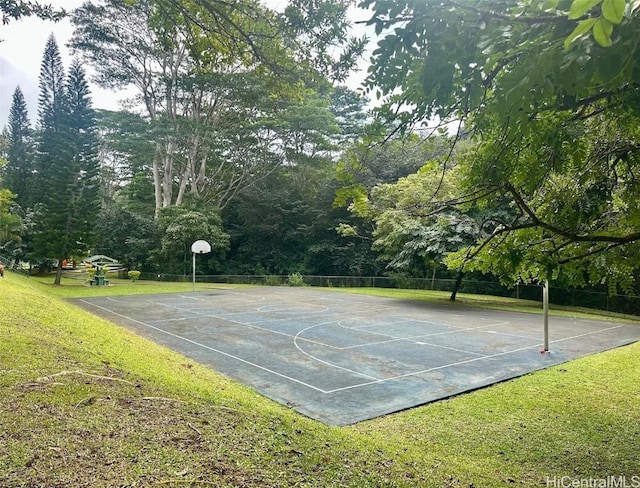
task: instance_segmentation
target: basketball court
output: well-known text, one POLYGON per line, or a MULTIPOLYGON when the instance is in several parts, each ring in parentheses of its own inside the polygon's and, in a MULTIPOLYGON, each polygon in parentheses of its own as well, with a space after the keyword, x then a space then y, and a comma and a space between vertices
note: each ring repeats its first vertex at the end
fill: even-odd
POLYGON ((550 352, 543 355, 542 315, 494 311, 361 295, 307 287, 256 287, 241 289, 218 289, 189 293, 75 299, 75 303, 95 314, 134 331, 255 389, 262 394, 326 424, 346 425, 435 401, 587 355, 628 344, 640 340, 640 325, 549 317, 550 352))

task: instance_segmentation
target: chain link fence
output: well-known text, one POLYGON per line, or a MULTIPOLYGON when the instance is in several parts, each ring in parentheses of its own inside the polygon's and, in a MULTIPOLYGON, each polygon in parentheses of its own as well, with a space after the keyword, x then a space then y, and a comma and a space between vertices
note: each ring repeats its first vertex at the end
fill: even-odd
MULTIPOLYGON (((350 287, 397 288, 446 291, 451 292, 455 284, 454 279, 437 279, 379 276, 381 277, 353 276, 319 276, 303 275, 303 280, 305 285, 321 287, 350 287)), ((610 295, 604 291, 550 287, 549 300, 551 304, 596 309, 635 315, 640 315, 640 296, 610 295)), ((486 281, 463 280, 458 291, 460 293, 479 294, 523 299, 542 302, 542 285, 518 285, 509 289, 498 282, 486 281)), ((291 276, 287 275, 196 275, 196 282, 203 283, 247 284, 254 285, 281 286, 291 285, 291 276)), ((140 278, 148 280, 188 282, 192 281, 192 275, 182 275, 143 273, 140 278)), ((121 278, 127 278, 124 272, 121 278)))

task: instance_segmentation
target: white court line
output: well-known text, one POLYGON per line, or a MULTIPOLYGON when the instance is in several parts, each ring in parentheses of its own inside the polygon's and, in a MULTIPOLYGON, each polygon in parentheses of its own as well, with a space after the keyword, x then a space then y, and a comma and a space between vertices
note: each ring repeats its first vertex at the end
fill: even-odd
POLYGON ((470 363, 486 359, 490 359, 501 356, 529 349, 536 347, 540 347, 540 344, 534 345, 494 354, 447 364, 418 371, 370 382, 334 389, 326 392, 329 393, 333 393, 381 383, 418 375, 451 367, 470 363))
POLYGON ((191 320, 195 317, 185 317, 181 318, 175 318, 169 319, 153 320, 148 322, 148 323, 153 324, 160 323, 177 322, 182 321, 191 320))
MULTIPOLYGON (((308 329, 329 324, 336 323, 336 321, 323 322, 306 328, 294 335, 257 326, 253 324, 249 324, 227 319, 220 316, 203 314, 191 311, 191 313, 196 313, 201 317, 208 317, 215 318, 243 326, 268 332, 287 337, 292 338, 295 346, 302 354, 311 358, 323 364, 366 378, 377 380, 378 378, 322 360, 302 350, 297 343, 297 339, 300 334, 308 329)), ((80 300, 103 310, 145 326, 210 350, 217 352, 272 373, 292 380, 326 394, 326 390, 314 386, 269 369, 235 356, 205 345, 182 336, 169 332, 154 326, 149 323, 142 322, 104 307, 94 304, 85 300, 80 300)), ((343 349, 334 346, 310 339, 301 338, 302 340, 338 350, 343 349)), ((148 302, 164 306, 175 310, 184 311, 190 311, 186 309, 170 305, 147 300, 148 302)))
MULTIPOLYGON (((251 312, 244 312, 221 314, 223 315, 210 314, 203 312, 193 311, 188 309, 160 303, 159 304, 174 310, 182 311, 196 314, 196 317, 189 317, 190 320, 198 318, 210 318, 251 329, 258 330, 294 339, 295 335, 261 326, 256 324, 262 323, 260 321, 256 323, 251 323, 243 322, 229 318, 229 316, 241 314, 246 314, 251 312)), ((304 339, 309 342, 336 349, 340 349, 340 348, 321 342, 309 339, 304 339)), ((290 320, 290 316, 289 318, 275 319, 267 321, 269 323, 273 322, 290 320)), ((315 325, 326 325, 338 322, 335 320, 323 322, 315 325)), ((335 315, 339 313, 331 313, 330 315, 335 315)), ((156 302, 148 301, 152 304, 156 302)), ((150 323, 155 323, 159 321, 154 321, 150 323)))
POLYGON ((92 303, 83 299, 79 300, 83 302, 112 314, 116 315, 130 321, 157 331, 203 348, 220 354, 227 357, 234 359, 259 369, 302 385, 319 392, 324 393, 328 393, 327 391, 297 379, 278 372, 236 356, 179 335, 170 332, 119 313, 113 311, 107 308, 92 303))
MULTIPOLYGON (((350 327, 342 324, 350 319, 339 320, 338 325, 343 328, 348 330, 359 331, 363 330, 369 334, 378 335, 383 337, 387 337, 393 340, 405 340, 415 342, 419 344, 428 344, 415 339, 451 334, 455 334, 466 331, 480 330, 489 327, 494 327, 509 324, 509 321, 488 324, 483 326, 465 328, 444 323, 430 322, 404 318, 404 323, 414 322, 426 324, 442 325, 455 328, 455 330, 433 333, 421 334, 409 336, 397 336, 373 331, 365 329, 375 327, 384 327, 389 325, 381 324, 364 327, 350 327)), ((369 343, 360 345, 345 347, 347 349, 369 345, 369 343)), ((403 322, 393 324, 393 325, 401 325, 403 322)), ((527 338, 536 339, 533 337, 521 336, 527 338)), ((429 344, 437 347, 440 347, 434 344, 429 344)), ((478 353, 469 352, 473 355, 478 353)), ((495 332, 498 335, 503 333, 495 332)), ((380 341, 381 344, 386 341, 380 341)), ((464 353, 469 351, 460 351, 464 353)), ((377 344, 377 342, 370 344, 377 344)))
MULTIPOLYGON (((399 319, 404 321, 397 324, 415 322, 413 323, 430 324, 441 326, 452 327, 454 330, 438 332, 429 334, 425 334, 417 336, 412 336, 410 337, 433 336, 451 334, 453 334, 464 331, 479 330, 489 327, 495 327, 512 323, 508 321, 498 322, 492 322, 492 323, 475 327, 467 327, 459 325, 456 325, 444 322, 435 322, 410 318, 406 317, 399 319)), ((344 328, 354 330, 364 330, 369 328, 384 327, 387 325, 381 323, 377 324, 365 325, 356 327, 344 326, 344 328)), ((382 333, 378 332, 366 331, 374 334, 385 335, 382 333)), ((355 320, 350 318, 348 319, 344 319, 344 321, 355 320)))
MULTIPOLYGON (((385 337, 389 337, 392 340, 386 341, 382 341, 374 343, 367 343, 356 346, 359 347, 365 347, 371 345, 387 342, 392 342, 402 340, 420 345, 426 345, 438 348, 445 349, 472 355, 481 356, 481 354, 476 352, 468 351, 451 347, 434 344, 415 340, 415 338, 424 337, 429 337, 432 335, 428 334, 405 337, 395 336, 387 334, 368 331, 365 331, 368 333, 385 337)), ((344 328, 348 330, 362 330, 360 329, 353 329, 349 327, 343 327, 342 325, 342 321, 338 321, 338 325, 344 328)), ((354 349, 354 346, 350 346, 349 349, 354 349)), ((344 350, 348 348, 340 348, 344 350)))
MULTIPOLYGON (((275 330, 251 323, 241 322, 227 317, 231 315, 236 315, 239 313, 230 313, 222 315, 210 314, 202 312, 192 311, 188 309, 164 304, 160 304, 166 307, 179 311, 183 311, 196 314, 196 317, 191 317, 188 319, 205 318, 212 318, 217 320, 244 327, 256 330, 258 330, 293 339, 296 337, 292 334, 275 330)), ((315 325, 325 325, 337 322, 333 320, 331 321, 324 322, 315 325)), ((309 340, 309 342, 312 342, 329 347, 331 346, 317 341, 309 340)), ((285 318, 281 319, 276 319, 272 321, 281 321, 290 320, 290 318, 285 318)), ((246 312, 242 312, 244 315, 246 312)))
MULTIPOLYGON (((507 321, 497 322, 492 322, 488 324, 474 327, 470 327, 461 325, 457 325, 445 322, 444 319, 433 318, 435 321, 416 319, 418 318, 407 317, 407 315, 400 315, 397 319, 407 323, 412 322, 417 323, 451 327, 457 330, 435 333, 432 335, 455 333, 461 330, 474 330, 494 326, 506 325, 512 322, 507 321)), ((365 324, 360 326, 348 327, 355 330, 386 326, 382 323, 376 324, 365 324)), ((355 320, 350 318, 344 320, 355 320)), ((488 319, 480 319, 483 320, 490 320, 488 319)), ((363 314, 362 317, 366 317, 363 314)))
POLYGON ((264 306, 256 308, 256 312, 257 311, 261 313, 281 313, 283 312, 291 314, 312 314, 323 313, 329 310, 329 307, 323 306, 322 307, 318 306, 312 306, 316 308, 321 308, 318 310, 295 310, 284 308, 272 309, 268 309, 272 305, 264 305, 264 306))
POLYGON ((486 333, 496 335, 519 338, 528 339, 536 339, 539 337, 517 334, 513 334, 502 332, 490 330, 486 331, 479 331, 486 333))
MULTIPOLYGON (((187 318, 190 320, 196 318, 212 318, 249 328, 275 334, 293 339, 294 341, 300 332, 294 335, 292 334, 257 325, 263 322, 271 323, 281 321, 287 321, 291 319, 290 317, 260 321, 253 323, 241 322, 228 317, 241 314, 244 315, 255 312, 230 312, 222 315, 210 314, 198 311, 194 311, 189 309, 147 300, 150 303, 159 305, 176 310, 195 314, 197 316, 187 318)), ((374 345, 379 343, 392 342, 396 340, 404 340, 404 338, 394 338, 390 341, 370 342, 362 345, 341 347, 313 339, 301 338, 304 341, 336 350, 340 350, 351 349, 357 347, 361 347, 364 345, 374 345)), ((340 325, 338 320, 332 320, 315 324, 309 328, 321 325, 336 324, 340 325)), ((180 320, 182 319, 168 319, 164 320, 152 321, 149 323, 167 322, 180 320)), ((341 316, 345 314, 342 312, 332 312, 329 316, 334 315, 341 316)), ((393 337, 387 335, 383 337, 393 337)))
MULTIPOLYGON (((304 350, 297 341, 300 340, 336 350, 346 350, 392 342, 405 341, 412 342, 437 348, 455 351, 460 353, 483 357, 481 353, 428 343, 415 341, 410 338, 402 337, 397 337, 386 334, 367 331, 367 333, 390 338, 389 340, 374 342, 369 342, 351 346, 340 347, 320 341, 301 337, 301 334, 311 329, 333 323, 345 329, 358 331, 362 329, 343 326, 341 321, 332 321, 315 324, 304 329, 294 335, 261 327, 257 325, 231 320, 223 316, 214 315, 197 312, 184 308, 148 300, 151 303, 158 304, 176 310, 195 313, 201 317, 207 317, 219 319, 243 326, 291 338, 293 339, 294 346, 304 355, 319 363, 357 375, 377 381, 380 379, 373 376, 326 361, 304 350)), ((473 330, 491 326, 506 324, 507 322, 501 322, 473 328, 459 328, 456 330, 433 334, 438 335, 449 333, 458 332, 462 330, 473 330)), ((414 337, 425 337, 430 335, 428 334, 414 337)), ((153 321, 154 324, 160 321, 153 321)), ((422 322, 416 320, 413 322, 422 322)), ((408 321, 412 319, 405 319, 408 321)))
POLYGON ((552 343, 562 342, 568 340, 574 339, 587 336, 596 334, 624 327, 628 327, 632 324, 622 324, 620 325, 614 326, 603 329, 598 329, 598 330, 572 336, 554 340, 550 341, 552 343))
MULTIPOLYGON (((241 297, 245 297, 257 299, 263 301, 267 299, 267 297, 262 295, 243 294, 227 289, 220 288, 215 290, 225 291, 225 297, 235 299, 241 297), (233 296, 229 297, 229 295, 237 295, 233 296)), ((206 298, 202 298, 198 296, 178 294, 171 294, 174 296, 179 296, 179 297, 191 300, 209 302, 210 300, 206 298)))
MULTIPOLYGON (((418 371, 381 379, 377 378, 329 363, 313 356, 298 347, 297 339, 335 349, 347 349, 337 347, 317 341, 297 336, 303 332, 312 328, 336 322, 334 321, 313 325, 304 329, 294 336, 249 324, 229 320, 222 317, 200 314, 201 316, 218 318, 244 326, 250 327, 285 336, 294 337, 294 343, 300 352, 317 361, 361 376, 372 378, 372 381, 357 384, 330 390, 325 390, 297 379, 269 369, 220 350, 213 348, 179 335, 164 330, 95 304, 83 299, 79 300, 118 316, 147 327, 231 358, 302 385, 324 394, 329 394, 387 382, 423 374, 448 368, 503 356, 530 349, 540 347, 541 343, 498 353, 442 365, 418 371)), ((550 343, 556 343, 630 326, 627 323, 619 325, 554 340, 550 343)), ((467 328, 433 334, 439 335, 486 328, 492 326, 508 324, 510 322, 502 322, 483 326, 467 328)), ((379 342, 393 342, 407 338, 392 338, 392 340, 379 342)), ((358 328, 343 327, 352 330, 358 330, 358 328)), ((459 350, 471 354, 478 354, 473 352, 459 350)), ((170 307, 179 310, 187 310, 177 307, 170 307)), ((118 302, 118 300, 107 297, 112 301, 118 302)), ((375 342, 361 345, 379 344, 375 342)))
MULTIPOLYGON (((301 348, 298 343, 298 339, 313 343, 338 350, 343 350, 341 348, 310 339, 298 337, 306 330, 336 322, 332 321, 324 323, 315 324, 300 331, 294 336, 290 334, 263 328, 252 324, 248 324, 226 319, 222 317, 200 314, 200 316, 217 318, 244 326, 293 338, 293 342, 296 348, 304 355, 320 363, 363 377, 378 381, 379 379, 371 375, 340 366, 321 359, 308 353, 301 348)), ((227 353, 165 330, 147 323, 140 321, 98 305, 94 304, 85 300, 80 300, 96 307, 139 324, 199 346, 211 350, 254 366, 276 375, 290 379, 322 393, 327 393, 327 391, 298 380, 227 353)), ((182 308, 146 300, 151 303, 158 304, 177 310, 187 310, 182 308)), ((404 340, 402 337, 395 340, 404 340)))
MULTIPOLYGON (((426 369, 421 371, 409 373, 379 380, 335 389, 328 391, 328 394, 366 386, 418 375, 451 367, 483 360, 502 356, 518 352, 529 349, 540 347, 543 344, 537 344, 535 345, 525 347, 481 357, 457 362, 426 369)), ((550 342, 553 343, 560 342, 596 334, 623 327, 628 327, 630 324, 622 324, 617 326, 614 326, 569 337, 558 339, 550 342)))
MULTIPOLYGON (((309 330, 324 324, 315 324, 299 331, 294 338, 293 342, 295 346, 301 353, 318 362, 326 365, 368 378, 375 380, 379 380, 378 378, 347 368, 329 362, 321 359, 307 352, 300 347, 298 343, 298 338, 299 340, 301 334, 309 330)), ((300 339, 310 342, 303 338, 300 339)))

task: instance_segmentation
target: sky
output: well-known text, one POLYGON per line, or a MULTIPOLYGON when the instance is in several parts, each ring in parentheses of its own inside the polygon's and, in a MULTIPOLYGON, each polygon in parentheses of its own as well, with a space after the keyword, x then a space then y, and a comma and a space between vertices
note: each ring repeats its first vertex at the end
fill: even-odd
MULTIPOLYGON (((37 117, 38 81, 42 57, 48 37, 53 33, 58 44, 65 68, 71 65, 72 57, 65 45, 71 37, 73 29, 68 18, 56 23, 35 18, 26 18, 19 21, 14 21, 6 25, 0 25, 0 65, 0 128, 5 126, 16 86, 20 86, 26 100, 30 118, 34 121, 37 117)), ((116 94, 102 90, 91 83, 91 88, 94 108, 115 109, 119 108, 116 94)), ((69 11, 81 5, 83 0, 57 0, 54 5, 69 11)))
MULTIPOLYGON (((15 88, 19 85, 24 95, 31 120, 35 123, 37 115, 38 81, 41 60, 48 37, 53 33, 58 44, 65 68, 71 65, 72 57, 66 45, 72 34, 73 29, 68 18, 56 23, 35 18, 27 18, 19 21, 14 21, 6 25, 0 25, 0 97, 0 131, 6 124, 15 88)), ((90 83, 94 108, 116 110, 120 108, 119 100, 125 96, 112 92, 103 90, 90 83)), ((69 11, 82 5, 83 0, 57 0, 54 4, 69 11)), ((350 78, 346 84, 351 88, 356 89, 362 80, 366 62, 363 62, 361 71, 350 78)), ((277 9, 286 4, 286 0, 269 0, 268 4, 277 9)), ((364 17, 360 12, 359 17, 364 17)))

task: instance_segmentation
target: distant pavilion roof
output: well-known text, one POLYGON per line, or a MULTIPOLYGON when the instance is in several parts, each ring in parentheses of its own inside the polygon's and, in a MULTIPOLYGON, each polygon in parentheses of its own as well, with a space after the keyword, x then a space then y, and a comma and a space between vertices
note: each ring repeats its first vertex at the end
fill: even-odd
POLYGON ((87 258, 83 261, 96 265, 102 265, 100 266, 109 265, 120 265, 120 263, 115 259, 105 255, 95 255, 87 258))

